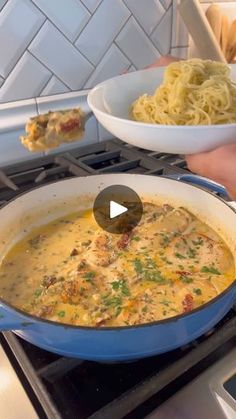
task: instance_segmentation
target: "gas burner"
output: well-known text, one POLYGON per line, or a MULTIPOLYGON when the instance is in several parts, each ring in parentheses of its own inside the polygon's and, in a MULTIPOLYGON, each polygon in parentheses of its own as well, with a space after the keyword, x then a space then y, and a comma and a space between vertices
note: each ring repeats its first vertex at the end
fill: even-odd
POLYGON ((74 149, 73 151, 59 154, 56 156, 46 156, 42 158, 37 158, 31 161, 21 163, 6 167, 4 171, 0 171, 0 197, 1 201, 6 201, 30 189, 35 185, 41 185, 69 177, 78 176, 85 176, 91 174, 118 172, 160 175, 167 175, 175 173, 188 173, 184 159, 176 155, 171 156, 160 153, 156 153, 148 152, 129 146, 118 140, 109 141, 82 148, 74 149))

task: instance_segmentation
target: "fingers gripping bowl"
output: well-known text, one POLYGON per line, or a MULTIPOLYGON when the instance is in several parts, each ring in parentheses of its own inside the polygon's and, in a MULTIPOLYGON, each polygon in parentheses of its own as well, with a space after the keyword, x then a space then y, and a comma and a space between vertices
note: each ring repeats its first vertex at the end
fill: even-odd
MULTIPOLYGON (((130 144, 146 149, 154 151, 182 154, 192 154, 207 151, 229 143, 234 143, 236 140, 236 128, 235 119, 231 118, 230 111, 228 114, 229 124, 220 113, 217 124, 212 117, 212 124, 208 125, 210 117, 205 113, 204 118, 195 118, 193 106, 192 111, 192 123, 196 125, 182 125, 186 115, 180 114, 178 119, 175 114, 169 121, 164 112, 158 119, 159 123, 142 122, 132 119, 131 114, 132 105, 139 98, 146 94, 154 97, 158 101, 165 97, 166 91, 161 94, 154 94, 158 86, 162 85, 165 73, 171 66, 134 72, 127 74, 105 81, 94 88, 88 95, 88 104, 101 124, 115 136, 130 144), (173 119, 180 125, 169 125, 166 123, 173 123, 173 119)), ((223 87, 220 81, 221 77, 213 75, 214 93, 210 107, 218 107, 218 92, 222 98, 222 92, 226 93, 228 82, 225 77, 226 84, 223 87)), ((209 91, 205 90, 205 97, 200 95, 198 103, 202 104, 202 108, 212 92, 212 79, 211 86, 206 86, 209 91)), ((236 81, 236 65, 231 65, 229 75, 232 81, 236 81)), ((183 87, 180 92, 175 91, 175 99, 183 95, 183 87)), ((199 86, 197 86, 195 99, 199 94, 199 86)), ((159 113, 164 109, 165 100, 160 108, 159 113)), ((230 100, 227 105, 221 104, 230 110, 230 100)), ((184 113, 188 114, 189 110, 183 106, 184 113)), ((192 81, 190 83, 186 82, 186 86, 190 89, 192 81)), ((139 99, 139 107, 144 104, 139 99)), ((235 88, 232 84, 232 88, 234 93, 235 88)), ((170 93, 174 90, 171 86, 170 93)), ((222 69, 223 73, 228 70, 222 69)), ((186 99, 184 104, 188 103, 186 99)))
MULTIPOLYGON (((233 269, 230 281, 226 281, 224 286, 205 303, 193 306, 193 310, 188 311, 189 299, 186 300, 180 314, 172 312, 171 317, 165 316, 164 310, 168 311, 168 302, 164 294, 159 303, 162 308, 162 315, 153 319, 144 316, 143 325, 141 321, 119 322, 122 311, 118 310, 117 316, 103 324, 81 321, 71 324, 66 316, 65 307, 55 312, 61 314, 55 318, 48 316, 40 317, 37 304, 32 315, 16 307, 12 298, 7 303, 6 298, 2 299, 0 311, 0 326, 2 330, 12 329, 23 338, 43 348, 65 355, 97 360, 122 360, 133 359, 149 356, 175 348, 194 339, 212 327, 231 307, 235 299, 235 286, 233 282, 234 260, 230 259, 233 269)), ((100 189, 118 183, 132 188, 144 199, 155 202, 164 202, 170 206, 182 206, 218 231, 229 249, 231 255, 235 255, 236 216, 232 208, 216 197, 198 188, 172 180, 138 175, 104 175, 63 181, 39 188, 16 199, 1 209, 1 243, 1 254, 3 258, 16 241, 31 232, 33 226, 45 224, 62 215, 65 221, 68 214, 89 208, 100 189), (152 191, 158 191, 157 195, 152 191)), ((130 281, 130 272, 126 270, 127 282, 116 278, 112 271, 108 281, 113 288, 112 292, 122 297, 122 301, 129 301, 128 292, 133 292, 130 281)), ((226 277, 220 275, 219 269, 225 270, 224 266, 204 266, 197 279, 200 283, 205 274, 215 277, 215 283, 225 281, 226 277)), ((150 260, 137 260, 132 264, 139 270, 143 263, 144 270, 139 279, 142 283, 148 269, 146 265, 150 260)), ((91 280, 96 282, 99 269, 99 263, 96 271, 95 264, 93 276, 79 272, 79 277, 85 276, 89 281, 85 286, 92 287, 91 280)), ((161 280, 159 292, 163 292, 162 276, 150 275, 150 271, 146 279, 151 287, 155 283, 154 279, 161 280)), ((191 287, 191 277, 179 267, 184 286, 191 287)), ((138 252, 136 247, 143 247, 135 234, 131 246, 135 247, 135 253, 146 251, 141 248, 138 252)), ((163 266, 171 261, 171 255, 163 254, 163 266)), ((200 286, 196 287, 196 297, 201 298, 200 286)), ((175 255, 179 265, 184 265, 184 260, 175 255)), ((198 238, 193 238, 197 249, 201 244, 198 238)), ((92 264, 92 256, 85 252, 88 262, 92 264)), ((182 254, 184 242, 177 243, 183 247, 177 253, 182 254)), ((214 252, 220 251, 216 244, 214 252)), ((35 282, 33 273, 30 281, 35 282)), ((48 281, 47 287, 54 286, 48 281)), ((71 258, 76 258, 80 255, 72 255, 71 258)), ((114 308, 109 306, 108 313, 114 308)), ((28 256, 35 257, 36 252, 28 256)), ((71 252, 70 245, 67 253, 71 252)), ((21 282, 22 287, 27 285, 21 282)), ((7 270, 3 274, 8 275, 7 270)), ((166 207, 167 213, 170 208, 166 207)), ((191 253, 193 257, 194 248, 191 253)))

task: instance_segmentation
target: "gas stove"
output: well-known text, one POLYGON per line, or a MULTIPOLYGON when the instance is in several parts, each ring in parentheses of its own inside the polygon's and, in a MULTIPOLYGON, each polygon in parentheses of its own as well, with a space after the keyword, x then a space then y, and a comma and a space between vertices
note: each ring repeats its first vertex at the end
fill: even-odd
MULTIPOLYGON (((211 373, 222 368, 222 360, 231 357, 231 363, 226 361, 230 371, 226 374, 222 387, 232 400, 236 397, 235 391, 236 383, 232 378, 234 365, 232 352, 236 346, 236 314, 233 308, 220 323, 204 336, 186 346, 165 354, 135 362, 114 364, 105 364, 61 357, 38 348, 22 340, 11 332, 0 333, 0 370, 7 371, 19 382, 13 399, 22 396, 28 401, 19 413, 7 413, 1 419, 22 418, 56 418, 97 419, 124 418, 135 419, 147 417, 156 418, 190 419, 201 416, 199 412, 191 412, 191 407, 182 411, 180 407, 186 399, 185 390, 194 393, 195 387, 190 387, 198 383, 197 392, 209 378, 201 379, 211 365, 211 373)), ((150 152, 127 145, 118 140, 112 140, 64 152, 5 167, 0 173, 0 206, 19 194, 40 185, 69 177, 103 173, 116 173, 120 172, 167 176, 189 174, 184 158, 180 156, 150 152)), ((218 407, 219 416, 200 412, 202 418, 236 418, 235 403, 229 414, 218 407)), ((1 395, 2 377, 0 383, 0 405, 4 399, 1 395)))

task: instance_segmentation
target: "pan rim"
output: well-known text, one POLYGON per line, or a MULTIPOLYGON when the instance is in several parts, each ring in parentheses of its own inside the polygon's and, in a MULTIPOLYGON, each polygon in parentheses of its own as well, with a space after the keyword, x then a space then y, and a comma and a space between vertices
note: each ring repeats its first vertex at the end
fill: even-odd
MULTIPOLYGON (((65 329, 72 329, 84 331, 93 331, 97 332, 108 331, 113 332, 117 331, 134 329, 148 327, 153 327, 169 323, 174 323, 187 318, 203 310, 216 303, 227 294, 235 287, 236 289, 236 277, 235 280, 222 292, 214 298, 186 313, 181 313, 175 316, 164 319, 154 321, 135 325, 130 325, 111 327, 83 326, 79 325, 74 325, 67 323, 62 323, 46 319, 29 314, 9 303, 4 299, 0 297, 0 305, 6 306, 6 310, 8 308, 22 316, 26 317, 29 321, 22 319, 19 321, 19 325, 26 326, 30 326, 41 322, 51 326, 61 327, 65 329)), ((158 175, 148 175, 129 173, 112 172, 112 173, 93 174, 85 176, 77 176, 79 177, 72 176, 67 178, 49 182, 45 185, 38 185, 17 195, 1 206, 0 211, 20 198, 35 191, 58 183, 67 182, 72 180, 103 176, 107 176, 107 177, 115 175, 131 176, 136 177, 146 176, 165 180, 173 182, 181 182, 186 184, 193 188, 200 190, 205 193, 220 201, 225 205, 236 215, 236 208, 234 208, 222 198, 198 185, 193 185, 183 181, 158 175)))

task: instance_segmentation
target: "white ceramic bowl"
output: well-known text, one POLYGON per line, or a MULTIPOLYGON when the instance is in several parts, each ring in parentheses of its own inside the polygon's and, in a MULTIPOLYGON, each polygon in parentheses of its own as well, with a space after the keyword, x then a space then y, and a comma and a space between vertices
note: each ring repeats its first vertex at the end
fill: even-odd
MULTIPOLYGON (((116 137, 135 146, 154 151, 182 154, 192 154, 207 151, 229 143, 236 143, 236 124, 231 124, 204 126, 172 126, 142 123, 134 121, 129 119, 129 111, 131 103, 144 93, 153 94, 157 86, 161 84, 163 79, 164 67, 159 67, 130 73, 110 79, 96 86, 89 92, 88 99, 88 103, 99 122, 110 132, 116 137)), ((231 78, 236 81, 236 65, 231 65, 231 78)))

